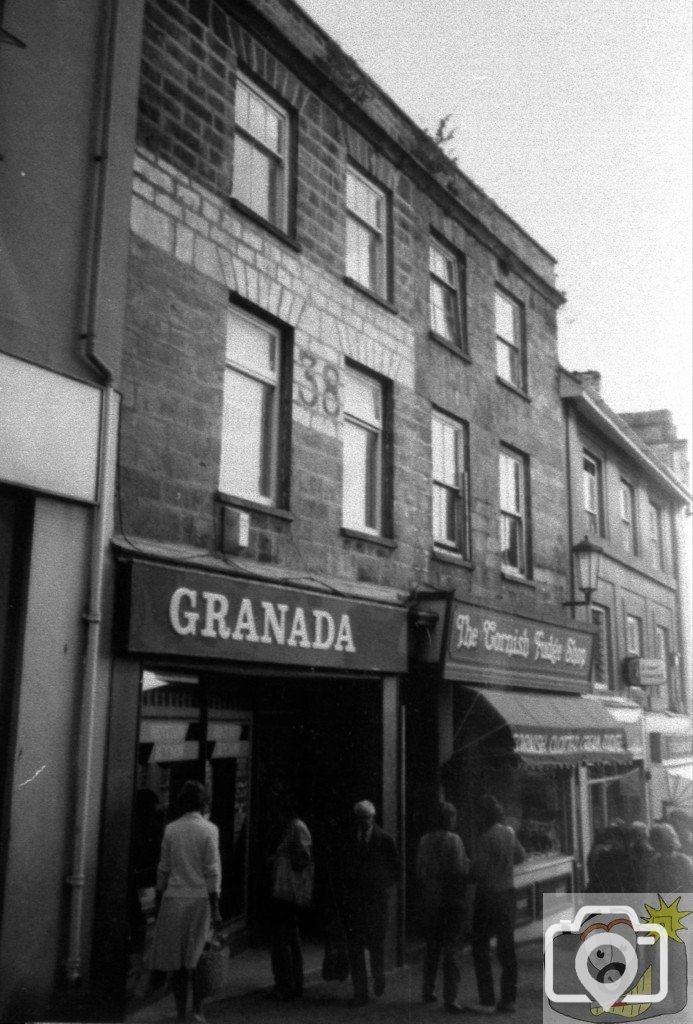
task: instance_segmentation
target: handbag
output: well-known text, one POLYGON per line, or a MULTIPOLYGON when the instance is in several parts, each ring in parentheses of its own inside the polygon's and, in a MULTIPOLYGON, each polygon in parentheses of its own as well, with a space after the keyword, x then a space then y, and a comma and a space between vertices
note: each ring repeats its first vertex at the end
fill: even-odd
POLYGON ((229 956, 224 937, 217 933, 213 935, 206 944, 196 969, 196 977, 202 999, 218 994, 228 985, 230 964, 229 956))
POLYGON ((273 893, 274 898, 300 907, 306 907, 310 905, 313 893, 314 870, 312 862, 298 871, 293 868, 288 853, 280 850, 276 856, 274 866, 273 893))

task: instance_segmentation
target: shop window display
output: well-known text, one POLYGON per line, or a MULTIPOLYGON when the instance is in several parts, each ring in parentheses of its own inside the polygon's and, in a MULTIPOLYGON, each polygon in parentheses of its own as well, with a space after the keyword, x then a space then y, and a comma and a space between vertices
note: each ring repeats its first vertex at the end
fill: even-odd
POLYGON ((522 816, 518 826, 518 836, 529 857, 545 857, 569 851, 567 809, 570 805, 568 794, 569 774, 563 769, 545 769, 540 772, 522 768, 519 773, 520 801, 522 816))

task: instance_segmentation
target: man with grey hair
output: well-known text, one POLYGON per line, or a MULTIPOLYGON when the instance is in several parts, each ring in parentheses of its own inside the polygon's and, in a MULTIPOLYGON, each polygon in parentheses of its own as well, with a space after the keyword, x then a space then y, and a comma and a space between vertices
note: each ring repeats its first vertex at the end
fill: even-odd
POLYGON ((400 872, 398 852, 393 838, 375 824, 376 808, 369 800, 357 802, 353 809, 353 825, 345 847, 341 872, 343 912, 354 994, 349 1006, 364 1006, 369 1000, 365 950, 369 951, 374 996, 381 996, 385 989, 384 960, 384 946, 388 920, 388 891, 398 880, 400 872))

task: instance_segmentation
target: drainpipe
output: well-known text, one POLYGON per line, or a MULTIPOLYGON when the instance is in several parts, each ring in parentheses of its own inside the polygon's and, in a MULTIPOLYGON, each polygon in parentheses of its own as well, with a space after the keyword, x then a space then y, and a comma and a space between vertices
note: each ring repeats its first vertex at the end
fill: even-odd
POLYGON ((102 617, 102 596, 104 576, 104 553, 108 538, 109 512, 107 508, 110 492, 108 484, 113 477, 116 447, 112 440, 117 427, 118 399, 113 387, 109 384, 103 390, 99 461, 100 466, 98 503, 95 509, 91 547, 88 608, 83 617, 86 624, 86 645, 82 689, 82 702, 78 742, 76 807, 73 840, 72 872, 66 880, 71 887, 68 952, 64 965, 68 982, 73 985, 81 985, 83 969, 81 952, 84 913, 84 894, 86 879, 87 838, 92 814, 90 797, 93 784, 95 751, 96 699, 99 682, 98 668, 102 617))
POLYGON ((87 223, 84 268, 85 279, 80 339, 83 357, 98 374, 103 385, 99 444, 99 467, 97 501, 94 511, 90 558, 88 603, 84 618, 86 629, 76 775, 76 794, 71 874, 65 879, 70 887, 70 902, 68 950, 64 965, 68 984, 79 987, 83 974, 82 940, 85 909, 84 900, 86 880, 87 841, 92 815, 91 798, 95 768, 96 701, 99 683, 98 669, 101 634, 105 549, 107 543, 117 446, 114 442, 118 423, 118 399, 114 388, 112 370, 95 354, 95 337, 99 277, 101 269, 103 215, 105 202, 107 144, 110 124, 111 88, 114 60, 117 0, 104 0, 103 34, 99 51, 103 58, 99 62, 98 103, 93 153, 94 172, 87 223))

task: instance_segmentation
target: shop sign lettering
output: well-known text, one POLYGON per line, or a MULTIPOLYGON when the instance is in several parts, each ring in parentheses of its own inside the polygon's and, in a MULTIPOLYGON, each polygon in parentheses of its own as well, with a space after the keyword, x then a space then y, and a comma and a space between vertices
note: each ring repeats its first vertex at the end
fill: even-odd
POLYGON ((234 609, 226 594, 180 587, 172 593, 169 604, 169 623, 178 636, 198 636, 211 640, 221 639, 254 644, 270 644, 307 649, 345 651, 353 654, 356 650, 349 613, 342 613, 338 618, 323 608, 307 610, 299 604, 292 608, 287 604, 264 600, 254 603, 250 597, 243 597, 234 609))
POLYGON ((491 664, 521 671, 587 678, 591 667, 593 637, 588 633, 533 621, 513 615, 496 613, 454 602, 448 648, 449 657, 455 662, 467 662, 471 665, 491 664))
POLYGON ((537 756, 563 756, 567 757, 591 754, 609 754, 625 752, 624 740, 622 732, 599 732, 581 731, 572 733, 550 732, 513 732, 516 753, 537 756))
POLYGON ((407 669, 407 608, 276 584, 269 581, 235 577, 225 573, 136 560, 130 563, 120 582, 130 589, 121 591, 121 615, 116 630, 116 641, 130 653, 190 657, 302 667, 401 673, 407 669))
POLYGON ((457 640, 456 645, 458 649, 475 650, 480 647, 484 650, 535 661, 541 660, 555 665, 561 662, 583 668, 587 662, 588 652, 587 646, 579 644, 574 637, 561 638, 543 629, 516 629, 512 632, 502 632, 494 618, 484 618, 480 628, 472 626, 470 615, 461 612, 456 615, 455 624, 457 632, 457 640))

